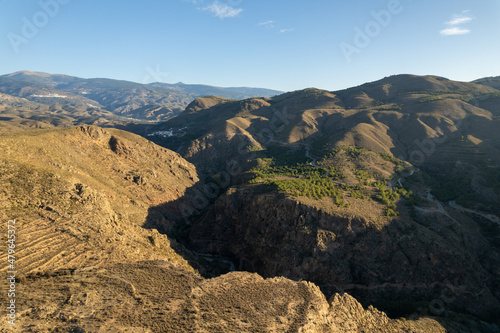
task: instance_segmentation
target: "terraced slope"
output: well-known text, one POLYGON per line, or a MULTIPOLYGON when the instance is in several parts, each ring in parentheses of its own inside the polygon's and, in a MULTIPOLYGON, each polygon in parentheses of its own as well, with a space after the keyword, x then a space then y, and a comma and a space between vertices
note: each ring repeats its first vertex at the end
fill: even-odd
MULTIPOLYGON (((0 203, 2 220, 17 219, 17 267, 19 272, 26 274, 60 268, 76 268, 88 266, 104 266, 112 262, 125 262, 148 259, 172 260, 185 267, 190 268, 183 258, 173 251, 167 236, 142 228, 151 205, 174 200, 183 194, 186 188, 191 186, 197 181, 196 170, 177 154, 155 145, 140 137, 116 130, 105 130, 95 127, 80 127, 63 130, 46 130, 0 136, 0 148, 2 152, 0 162, 0 203)), ((6 271, 6 251, 2 251, 0 258, 2 262, 1 273, 6 271)))

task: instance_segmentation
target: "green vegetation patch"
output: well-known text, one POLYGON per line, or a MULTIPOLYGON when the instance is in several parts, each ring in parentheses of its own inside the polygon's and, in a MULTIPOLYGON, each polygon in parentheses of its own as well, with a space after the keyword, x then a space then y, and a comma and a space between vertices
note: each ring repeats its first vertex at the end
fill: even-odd
POLYGON ((363 165, 369 165, 371 159, 378 159, 380 163, 391 162, 394 170, 402 171, 406 168, 406 163, 395 158, 389 154, 378 154, 361 147, 341 147, 330 149, 321 159, 314 163, 306 157, 305 149, 297 149, 293 150, 287 147, 277 146, 268 148, 266 152, 269 157, 257 159, 258 165, 248 172, 252 175, 251 184, 267 184, 278 190, 297 197, 303 196, 313 199, 320 200, 330 196, 338 207, 350 206, 346 201, 347 197, 362 200, 376 200, 386 206, 385 212, 387 216, 399 216, 395 202, 402 197, 411 202, 413 198, 413 193, 401 187, 388 188, 387 181, 382 175, 367 170, 363 165))

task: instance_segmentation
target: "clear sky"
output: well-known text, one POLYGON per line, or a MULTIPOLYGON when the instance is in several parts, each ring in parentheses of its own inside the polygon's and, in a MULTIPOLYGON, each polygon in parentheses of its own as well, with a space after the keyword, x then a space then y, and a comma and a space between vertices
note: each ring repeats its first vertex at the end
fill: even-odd
POLYGON ((154 81, 196 83, 224 86, 245 86, 262 87, 288 91, 311 87, 333 90, 341 89, 400 73, 438 75, 461 81, 469 81, 482 77, 500 75, 500 0, 206 0, 0 0, 0 74, 23 70, 30 70, 73 75, 87 78, 104 77, 141 82, 154 81))

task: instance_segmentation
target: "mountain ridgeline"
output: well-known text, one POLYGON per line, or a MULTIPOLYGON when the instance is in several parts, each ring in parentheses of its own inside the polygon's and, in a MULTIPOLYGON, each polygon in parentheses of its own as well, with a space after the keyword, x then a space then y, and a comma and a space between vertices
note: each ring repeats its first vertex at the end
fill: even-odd
POLYGON ((307 148, 319 159, 332 149, 345 146, 365 148, 378 153, 388 154, 429 171, 428 175, 435 183, 436 191, 443 200, 461 199, 462 203, 476 199, 479 208, 492 211, 498 208, 497 168, 500 164, 500 135, 498 131, 500 111, 500 91, 488 86, 472 83, 455 82, 439 77, 424 77, 400 75, 337 92, 329 92, 317 89, 309 89, 284 94, 271 98, 254 98, 241 101, 233 101, 216 97, 199 98, 189 105, 183 113, 165 123, 148 128, 143 134, 169 148, 178 151, 197 166, 202 173, 211 176, 224 168, 225 161, 234 159, 241 163, 249 162, 247 151, 261 155, 282 149, 294 151, 307 148), (463 181, 454 188, 450 177, 472 177, 467 187, 463 181))
POLYGON ((164 121, 180 113, 196 97, 215 94, 229 98, 237 98, 242 99, 257 96, 273 96, 282 92, 267 89, 251 88, 223 88, 204 85, 170 84, 157 83, 143 84, 128 81, 98 78, 92 79, 85 79, 72 76, 25 71, 0 76, 0 92, 15 97, 24 98, 9 106, 33 108, 28 101, 51 106, 58 109, 63 105, 74 107, 73 115, 79 115, 86 112, 100 113, 100 117, 108 120, 125 122, 138 121, 164 121))

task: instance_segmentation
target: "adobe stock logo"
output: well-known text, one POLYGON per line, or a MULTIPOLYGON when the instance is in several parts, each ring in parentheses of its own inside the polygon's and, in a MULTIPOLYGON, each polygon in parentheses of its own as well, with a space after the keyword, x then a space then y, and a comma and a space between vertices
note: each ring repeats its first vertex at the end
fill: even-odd
POLYGON ((40 0, 38 3, 40 10, 33 14, 31 18, 23 17, 21 18, 22 24, 20 34, 11 32, 7 35, 7 37, 15 53, 19 53, 21 45, 26 44, 37 36, 41 28, 45 27, 50 21, 53 18, 59 13, 61 5, 66 5, 72 0, 40 0))
POLYGON ((352 62, 352 56, 355 54, 360 54, 362 50, 369 46, 372 40, 380 35, 383 29, 389 26, 392 21, 393 17, 402 13, 404 8, 402 5, 400 0, 389 0, 387 7, 388 8, 377 11, 373 10, 370 13, 373 19, 369 21, 365 24, 364 29, 362 29, 356 26, 354 29, 355 33, 352 44, 342 42, 339 46, 348 64, 352 62))
POLYGON ((166 82, 166 80, 170 73, 162 71, 160 66, 161 65, 157 64, 155 69, 154 69, 150 66, 146 66, 145 70, 147 73, 143 78, 142 82, 143 84, 147 84, 153 82, 166 82))

